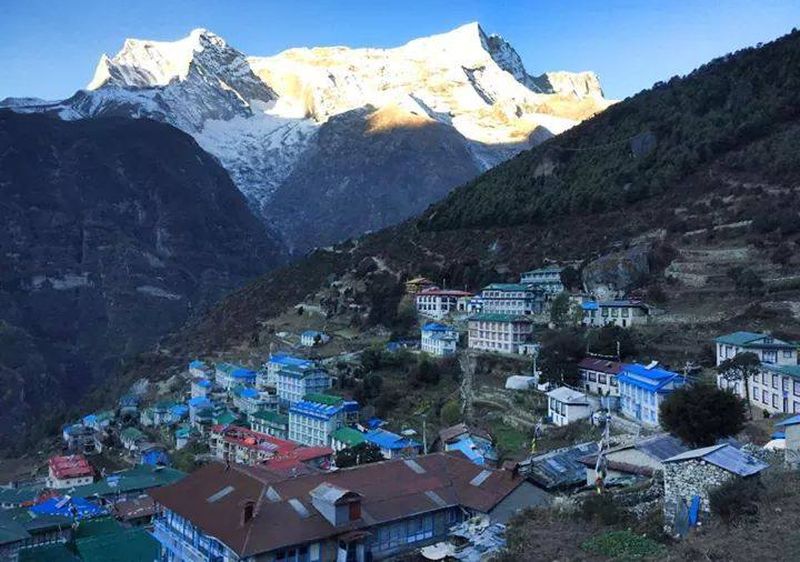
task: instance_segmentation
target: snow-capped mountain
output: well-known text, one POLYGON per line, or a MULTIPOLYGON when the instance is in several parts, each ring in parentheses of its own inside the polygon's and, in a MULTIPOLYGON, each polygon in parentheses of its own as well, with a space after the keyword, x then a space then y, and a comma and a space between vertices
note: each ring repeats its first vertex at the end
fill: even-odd
POLYGON ((67 120, 115 115, 164 121, 190 133, 203 148, 218 158, 258 215, 282 232, 288 247, 298 252, 385 225, 418 213, 459 183, 528 147, 561 132, 608 106, 594 73, 547 72, 537 76, 529 74, 514 48, 498 35, 487 36, 476 22, 443 34, 417 39, 397 48, 384 49, 335 47, 290 49, 272 57, 247 57, 207 30, 197 29, 174 43, 128 39, 115 57, 102 56, 89 86, 65 101, 8 100, 15 111, 50 111, 67 120), (441 165, 461 171, 457 174, 436 174, 437 182, 423 181, 411 169, 384 182, 407 193, 405 206, 392 197, 393 210, 381 209, 380 170, 394 169, 397 160, 430 171, 441 165), (370 151, 370 157, 347 153, 347 168, 340 169, 330 147, 364 147, 348 135, 373 135, 383 152, 370 151), (344 228, 330 225, 331 208, 355 197, 367 198, 364 218, 351 217, 344 228), (426 155, 414 155, 413 145, 428 145, 432 134, 448 149, 434 152, 441 161, 426 155), (326 178, 314 188, 313 177, 326 178), (395 162, 392 151, 402 151, 395 162), (301 201, 293 190, 302 191, 301 201), (304 224, 300 232, 293 224, 304 224))

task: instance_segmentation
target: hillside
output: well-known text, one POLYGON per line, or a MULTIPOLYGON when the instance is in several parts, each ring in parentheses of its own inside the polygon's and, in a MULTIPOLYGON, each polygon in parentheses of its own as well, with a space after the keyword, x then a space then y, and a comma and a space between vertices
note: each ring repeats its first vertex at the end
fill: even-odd
POLYGON ((304 299, 322 301, 334 315, 351 303, 364 304, 371 314, 356 321, 392 323, 402 278, 420 273, 453 286, 477 287, 490 280, 513 279, 521 271, 551 260, 581 263, 585 282, 591 289, 602 283, 622 292, 660 288, 666 295, 664 324, 683 338, 704 338, 720 327, 746 321, 768 328, 788 329, 799 337, 797 296, 800 260, 797 250, 800 166, 793 154, 800 141, 799 102, 800 34, 796 32, 763 47, 746 50, 709 63, 685 78, 674 78, 621 103, 557 138, 522 154, 459 189, 417 219, 311 256, 261 279, 221 303, 202 321, 187 327, 172 343, 183 352, 206 353, 257 340, 260 323, 304 299), (766 283, 766 290, 757 294, 740 291, 728 270, 750 268, 766 283), (638 276, 602 275, 625 259, 638 267, 638 276), (690 334, 673 326, 692 325, 690 334))
POLYGON ((0 111, 0 298, 0 444, 6 445, 27 430, 35 430, 52 415, 76 403, 92 384, 105 384, 123 360, 153 346, 159 338, 216 302, 219 297, 280 262, 284 256, 246 206, 246 202, 214 158, 202 151, 190 136, 170 126, 151 121, 108 118, 69 122, 42 116, 0 111))
POLYGON ((298 318, 292 308, 299 304, 322 312, 324 320, 360 333, 379 325, 401 333, 408 326, 398 312, 403 280, 420 273, 450 286, 476 289, 489 282, 515 279, 521 271, 552 261, 575 263, 586 287, 643 296, 664 310, 642 334, 644 353, 670 364, 706 360, 705 344, 717 333, 737 329, 774 330, 791 339, 800 339, 800 264, 798 214, 800 207, 800 167, 793 154, 800 143, 800 120, 787 100, 799 94, 786 86, 799 80, 800 33, 794 33, 758 49, 749 49, 709 64, 692 74, 641 93, 565 134, 519 156, 460 189, 418 219, 323 250, 259 278, 162 342, 157 350, 140 356, 115 383, 119 389, 138 377, 166 377, 182 368, 188 358, 231 356, 263 358, 275 341, 269 320, 279 316, 298 318), (759 116, 760 129, 751 128, 734 143, 720 143, 721 133, 737 111, 733 92, 747 92, 745 107, 759 116), (611 180, 605 189, 576 179, 595 175, 594 166, 601 166, 602 175, 632 185, 650 185, 652 178, 666 178, 660 188, 636 190, 636 197, 617 197, 611 180), (688 100, 701 99, 708 88, 706 76, 719 85, 717 105, 687 106, 688 100), (589 186, 599 203, 597 209, 559 203, 578 199, 589 186), (544 154, 568 154, 556 165, 540 166, 544 154), (640 118, 644 108, 658 106, 660 118, 640 118), (676 169, 671 154, 695 155, 676 169), (592 151, 566 152, 567 141, 592 151), (623 117, 625 125, 619 136, 608 137, 623 117), (763 285, 743 284, 743 271, 763 285), (508 190, 495 182, 510 177, 508 190), (543 170, 547 170, 546 188, 540 186, 543 170), (538 215, 546 208, 555 211, 549 216, 538 215), (615 204, 603 202, 606 193, 615 204), (676 130, 674 138, 663 131, 676 130))

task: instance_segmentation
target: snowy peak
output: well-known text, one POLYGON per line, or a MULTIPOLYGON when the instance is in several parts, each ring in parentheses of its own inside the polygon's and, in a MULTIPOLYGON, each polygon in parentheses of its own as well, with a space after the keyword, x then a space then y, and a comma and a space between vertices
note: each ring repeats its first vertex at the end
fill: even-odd
POLYGON ((462 61, 477 60, 484 57, 488 49, 487 36, 477 22, 471 22, 447 32, 412 40, 400 48, 410 53, 417 54, 423 57, 449 57, 454 61, 462 61))
POLYGON ((253 100, 268 101, 275 98, 272 93, 250 70, 244 55, 227 44, 224 39, 205 29, 194 29, 186 38, 171 42, 131 39, 127 39, 119 53, 112 58, 104 54, 101 58, 94 76, 87 89, 96 90, 104 86, 116 86, 128 88, 152 88, 165 87, 175 82, 182 82, 192 79, 203 80, 227 90, 235 90, 246 103, 253 100))

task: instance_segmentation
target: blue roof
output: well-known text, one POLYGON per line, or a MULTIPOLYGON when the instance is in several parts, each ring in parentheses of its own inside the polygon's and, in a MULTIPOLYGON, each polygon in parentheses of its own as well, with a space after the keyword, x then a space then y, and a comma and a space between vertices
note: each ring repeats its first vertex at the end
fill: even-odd
POLYGON ((497 454, 489 442, 477 441, 470 435, 465 435, 456 441, 446 445, 447 450, 457 450, 464 454, 469 460, 478 465, 484 465, 487 460, 497 460, 497 454))
POLYGON ((259 392, 255 389, 251 387, 244 387, 238 390, 238 395, 243 398, 254 398, 254 399, 259 397, 259 392))
POLYGON ((212 403, 208 398, 204 397, 194 397, 196 398, 191 398, 188 402, 189 407, 196 408, 209 408, 214 407, 212 403))
POLYGON ((83 418, 83 423, 86 425, 91 425, 97 422, 97 416, 94 414, 89 414, 83 418))
POLYGON ((273 353, 270 357, 268 362, 286 366, 300 366, 313 365, 313 361, 303 358, 296 357, 286 353, 273 353))
POLYGON ((371 429, 375 429, 386 423, 385 420, 383 420, 377 417, 373 417, 368 419, 366 423, 369 428, 371 429))
POLYGON ((256 375, 256 372, 242 367, 236 369, 231 372, 231 376, 235 378, 242 379, 255 379, 256 375))
POLYGON ((364 435, 364 439, 382 448, 393 450, 411 448, 417 448, 421 446, 419 442, 412 440, 391 432, 381 429, 375 429, 368 432, 364 435))
POLYGON ((342 410, 342 404, 334 406, 303 400, 295 403, 289 410, 290 412, 306 416, 324 420, 328 420, 334 416, 342 410))
POLYGON ((585 310, 595 310, 599 309, 599 304, 595 301, 587 301, 583 303, 582 304, 582 309, 585 310))
POLYGON ((784 427, 796 425, 800 424, 800 415, 796 415, 794 416, 782 421, 775 424, 776 427, 784 427))
POLYGON ((181 417, 187 414, 189 409, 188 406, 181 404, 175 404, 170 409, 170 414, 176 417, 181 417))
POLYGON ((212 384, 210 380, 209 379, 202 378, 200 379, 193 380, 192 383, 204 388, 210 388, 212 384))
POLYGON ((685 378, 677 373, 656 367, 649 369, 643 365, 635 364, 623 364, 623 368, 617 379, 620 384, 625 383, 652 392, 666 392, 665 387, 669 384, 674 381, 676 385, 681 385, 685 383, 685 378))
POLYGON ((434 322, 430 322, 421 327, 421 331, 433 331, 442 332, 455 331, 455 329, 449 326, 440 323, 434 322))
POLYGON ((35 505, 30 508, 31 512, 38 515, 57 515, 77 519, 84 519, 96 517, 107 514, 102 507, 83 498, 67 498, 65 495, 60 497, 53 497, 39 504, 35 505))
POLYGON ((207 366, 205 362, 198 360, 194 360, 189 363, 189 368, 193 368, 198 369, 206 368, 207 366))
POLYGON ((301 336, 306 337, 316 337, 317 335, 322 336, 326 335, 322 332, 314 330, 307 330, 303 332, 302 332, 301 336))

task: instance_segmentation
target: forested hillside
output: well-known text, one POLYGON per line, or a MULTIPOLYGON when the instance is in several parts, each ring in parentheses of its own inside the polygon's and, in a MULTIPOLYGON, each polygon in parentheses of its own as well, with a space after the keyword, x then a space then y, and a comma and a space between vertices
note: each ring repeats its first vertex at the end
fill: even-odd
MULTIPOLYGON (((612 210, 668 191, 697 170, 732 150, 744 147, 794 121, 800 113, 800 33, 796 32, 760 48, 751 48, 711 61, 684 78, 675 77, 608 109, 604 113, 484 174, 456 191, 426 214, 422 224, 426 228, 439 230, 466 227, 484 227, 528 223, 552 218, 556 215, 594 213, 612 210)), ((741 169, 756 169, 778 179, 797 173, 795 136, 777 141, 780 151, 761 154, 747 155, 741 169)))

